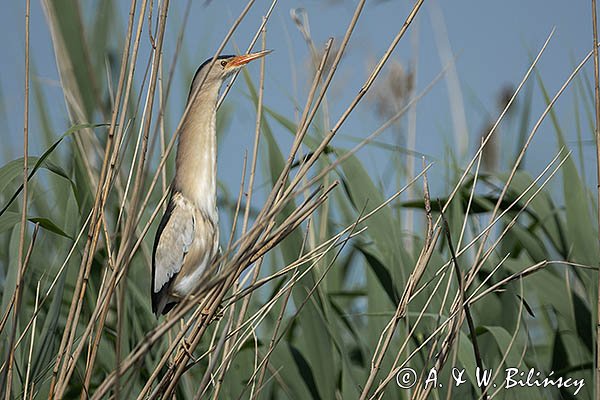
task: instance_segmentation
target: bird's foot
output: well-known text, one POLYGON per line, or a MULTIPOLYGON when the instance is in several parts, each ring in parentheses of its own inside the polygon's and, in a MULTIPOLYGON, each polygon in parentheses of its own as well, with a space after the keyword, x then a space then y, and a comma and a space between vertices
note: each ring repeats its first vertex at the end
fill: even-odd
POLYGON ((198 362, 198 359, 197 359, 193 356, 190 343, 189 344, 186 338, 184 338, 181 343, 182 347, 182 348, 185 353, 190 359, 194 364, 198 362))
MULTIPOLYGON (((218 305, 217 309, 211 320, 208 322, 210 323, 221 320, 223 318, 224 314, 224 310, 222 306, 218 305)), ((201 316, 202 314, 206 319, 210 314, 210 309, 207 305, 201 312, 201 316)))

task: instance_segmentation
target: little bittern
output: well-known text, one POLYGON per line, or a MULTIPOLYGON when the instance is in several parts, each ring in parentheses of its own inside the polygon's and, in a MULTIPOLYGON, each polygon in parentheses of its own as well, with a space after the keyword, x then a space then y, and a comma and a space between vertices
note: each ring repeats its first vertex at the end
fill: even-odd
POLYGON ((197 290, 205 272, 217 255, 219 244, 218 215, 216 200, 216 163, 217 151, 216 126, 216 107, 220 88, 225 78, 251 61, 266 55, 269 51, 237 56, 219 56, 211 67, 211 58, 203 63, 198 69, 192 81, 187 103, 192 105, 182 124, 177 148, 175 176, 170 187, 170 195, 167 208, 156 233, 153 251, 152 266, 152 309, 157 316, 167 313, 186 296, 197 290), (196 88, 202 83, 199 92, 196 88))

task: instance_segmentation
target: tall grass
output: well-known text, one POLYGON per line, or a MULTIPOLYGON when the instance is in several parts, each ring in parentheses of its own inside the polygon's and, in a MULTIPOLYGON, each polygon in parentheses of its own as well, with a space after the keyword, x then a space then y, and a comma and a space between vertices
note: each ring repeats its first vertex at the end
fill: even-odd
MULTIPOLYGON (((376 137, 404 118, 447 70, 421 92, 408 85, 394 108, 382 113, 382 124, 347 150, 334 140, 356 108, 375 87, 398 44, 405 39, 424 1, 416 1, 402 24, 375 63, 357 93, 338 116, 333 116, 331 89, 348 46, 354 42, 366 1, 357 2, 342 39, 316 43, 299 14, 292 15, 310 49, 312 78, 305 97, 297 97, 298 116, 279 115, 264 88, 269 60, 263 58, 258 78, 246 73, 234 84, 244 86, 255 115, 253 144, 244 160, 239 187, 223 187, 219 194, 222 219, 231 223, 223 236, 223 253, 207 273, 200 292, 180 304, 165 318, 157 319, 151 314, 149 296, 150 249, 172 171, 172 152, 179 132, 164 132, 175 62, 186 52, 180 46, 187 18, 180 28, 174 59, 165 60, 165 32, 179 26, 171 22, 171 1, 132 1, 122 36, 120 57, 109 70, 115 84, 106 84, 104 41, 109 19, 119 12, 107 2, 88 33, 76 34, 84 27, 80 10, 69 1, 43 2, 71 127, 64 133, 54 132, 47 122, 42 133, 28 134, 28 118, 44 119, 44 96, 35 96, 41 115, 28 115, 28 94, 25 107, 24 155, 0 167, 0 257, 3 275, 0 319, 2 395, 6 398, 290 398, 294 399, 451 398, 574 398, 574 387, 503 387, 504 368, 531 369, 586 381, 578 396, 589 399, 593 396, 598 250, 597 201, 572 158, 554 107, 557 100, 579 76, 594 52, 585 55, 555 93, 549 92, 537 68, 552 37, 551 33, 485 133, 471 158, 457 157, 447 172, 452 187, 443 197, 431 198, 427 176, 437 165, 424 161, 416 171, 392 145, 392 173, 398 185, 391 193, 378 182, 356 153, 364 147, 384 146, 376 137), (481 169, 497 140, 494 136, 509 112, 521 122, 519 147, 507 164, 481 169), (548 119, 561 146, 540 170, 525 169, 522 164, 542 123, 548 119), (516 105, 526 86, 541 93, 548 107, 536 116, 527 104, 516 105), (51 144, 40 156, 28 155, 28 139, 51 144), (494 370, 494 381, 480 385, 475 368, 494 370), (403 379, 412 379, 407 368, 414 370, 417 384, 402 389, 403 379), (261 179, 268 183, 265 198, 255 195, 261 179), (456 368, 465 368, 464 383, 456 386, 456 368), (550 183, 564 191, 564 201, 557 201, 550 183), (433 367, 437 372, 435 385, 428 384, 433 367), (288 132, 287 140, 276 139, 276 132, 288 132)), ((250 0, 238 14, 212 60, 223 50, 242 21, 257 27, 247 50, 266 47, 273 10, 280 6, 276 0, 259 4, 250 0), (260 20, 248 21, 251 9, 263 7, 260 20)), ((593 101, 583 89, 577 102, 594 109, 593 101)), ((230 116, 222 106, 218 120, 221 127, 230 116)), ((30 81, 36 94, 42 91, 39 81, 30 81)), ((30 83, 26 66, 26 93, 30 83)), ((26 40, 26 65, 30 57, 26 40)))

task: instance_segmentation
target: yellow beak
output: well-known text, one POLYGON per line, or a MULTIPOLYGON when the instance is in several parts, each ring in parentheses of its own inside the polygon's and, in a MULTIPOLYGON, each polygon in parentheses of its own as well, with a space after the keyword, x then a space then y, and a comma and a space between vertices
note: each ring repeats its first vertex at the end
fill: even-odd
POLYGON ((256 59, 261 58, 272 52, 272 50, 266 50, 260 52, 252 53, 244 55, 237 56, 231 59, 232 60, 228 63, 228 67, 240 67, 256 59))

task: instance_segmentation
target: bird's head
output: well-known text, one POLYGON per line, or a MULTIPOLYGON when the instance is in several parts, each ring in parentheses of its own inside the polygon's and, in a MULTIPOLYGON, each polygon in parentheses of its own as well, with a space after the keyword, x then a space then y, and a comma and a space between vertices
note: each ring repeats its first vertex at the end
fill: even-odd
POLYGON ((217 84, 219 88, 224 79, 252 61, 260 58, 270 53, 273 50, 266 50, 258 52, 242 55, 224 55, 218 56, 211 68, 212 57, 205 61, 198 69, 193 79, 191 88, 190 89, 190 95, 192 94, 194 89, 199 83, 203 81, 205 75, 208 71, 208 75, 203 85, 207 87, 217 84))

